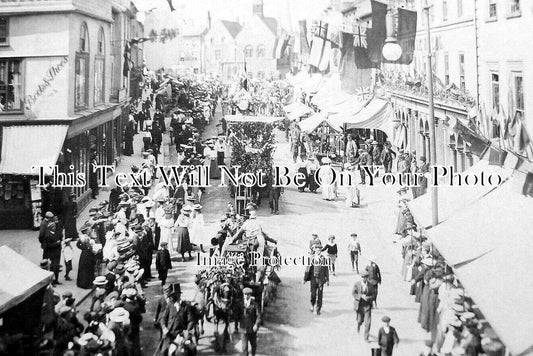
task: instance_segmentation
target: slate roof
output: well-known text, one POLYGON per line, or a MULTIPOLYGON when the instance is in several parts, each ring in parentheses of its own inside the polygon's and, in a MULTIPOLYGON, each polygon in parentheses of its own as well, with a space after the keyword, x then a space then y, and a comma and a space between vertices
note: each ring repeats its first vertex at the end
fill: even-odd
POLYGON ((242 26, 237 22, 226 21, 222 20, 222 23, 226 28, 232 37, 235 38, 242 28, 242 26))

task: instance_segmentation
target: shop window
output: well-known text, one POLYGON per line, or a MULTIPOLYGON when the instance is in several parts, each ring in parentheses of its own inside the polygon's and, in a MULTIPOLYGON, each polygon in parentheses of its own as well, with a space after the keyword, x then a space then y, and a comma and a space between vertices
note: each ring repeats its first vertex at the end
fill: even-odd
POLYGON ((18 59, 0 59, 0 113, 22 111, 22 93, 21 89, 22 84, 21 75, 21 61, 18 59))
POLYGON ((94 100, 95 105, 100 104, 104 102, 104 89, 105 57, 105 50, 104 33, 103 28, 101 28, 98 36, 97 53, 95 57, 95 62, 94 81, 95 85, 94 100))
POLYGON ((0 17, 0 46, 9 44, 9 21, 8 17, 4 16, 0 17))

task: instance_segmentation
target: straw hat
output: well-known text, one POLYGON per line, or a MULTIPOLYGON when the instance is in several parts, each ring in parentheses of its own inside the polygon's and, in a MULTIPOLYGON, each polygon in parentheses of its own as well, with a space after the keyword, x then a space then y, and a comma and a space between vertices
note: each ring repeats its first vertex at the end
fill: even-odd
POLYGON ((129 312, 125 309, 122 307, 117 307, 110 313, 109 314, 109 320, 116 323, 122 323, 128 320, 129 320, 129 312))
POLYGON ((94 279, 93 284, 96 286, 102 286, 106 285, 108 281, 107 280, 105 276, 98 276, 94 279))

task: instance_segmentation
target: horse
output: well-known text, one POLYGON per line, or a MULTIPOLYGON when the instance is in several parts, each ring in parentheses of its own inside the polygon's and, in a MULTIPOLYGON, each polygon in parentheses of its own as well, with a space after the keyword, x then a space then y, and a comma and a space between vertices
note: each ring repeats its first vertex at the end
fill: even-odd
POLYGON ((209 297, 207 305, 207 314, 206 319, 211 322, 213 319, 216 329, 214 333, 215 341, 215 351, 227 352, 226 347, 229 337, 229 327, 232 317, 236 316, 237 298, 237 291, 231 283, 227 282, 219 283, 221 282, 216 282, 212 287, 209 293, 209 297), (219 324, 221 321, 224 323, 223 336, 221 346, 219 343, 219 324))

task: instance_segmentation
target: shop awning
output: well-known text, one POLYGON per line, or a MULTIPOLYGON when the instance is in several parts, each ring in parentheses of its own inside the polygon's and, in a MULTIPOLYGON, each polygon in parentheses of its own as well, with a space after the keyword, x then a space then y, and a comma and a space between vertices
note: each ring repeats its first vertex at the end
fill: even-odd
POLYGON ((428 237, 451 266, 468 293, 479 307, 485 317, 502 341, 513 355, 533 355, 533 322, 530 311, 533 304, 533 275, 530 270, 531 256, 533 249, 533 242, 531 238, 533 230, 533 199, 520 194, 516 186, 524 182, 514 176, 507 181, 467 207, 457 207, 455 214, 446 221, 427 231, 428 237))
POLYGON ((32 171, 32 166, 52 166, 56 164, 69 127, 68 125, 20 125, 18 126, 7 126, 3 128, 2 141, 2 152, 0 160, 0 174, 7 174, 32 175, 37 175, 37 171, 32 171))
POLYGON ((288 114, 293 112, 296 110, 303 108, 308 108, 308 106, 299 101, 298 101, 284 107, 284 111, 288 114))
POLYGON ((287 118, 292 121, 297 120, 302 117, 313 112, 313 110, 307 106, 305 105, 301 106, 300 106, 293 111, 287 114, 287 118))
POLYGON ((378 129, 386 133, 388 137, 393 137, 393 125, 392 121, 394 116, 394 113, 390 104, 388 101, 377 98, 373 98, 360 110, 356 114, 346 113, 342 112, 333 116, 332 121, 340 125, 345 125, 345 129, 378 129))
POLYGON ((261 116, 255 116, 235 115, 225 115, 225 120, 229 123, 250 122, 254 122, 273 123, 284 119, 283 117, 261 116))
MULTIPOLYGON (((461 210, 477 201, 496 188, 489 185, 483 185, 479 184, 475 185, 458 187, 457 185, 451 187, 449 180, 442 182, 442 186, 439 186, 438 202, 439 224, 447 220, 456 213, 461 210)), ((432 226, 431 194, 428 187, 429 192, 407 203, 419 227, 428 228, 432 226)), ((499 174, 504 180, 510 176, 511 171, 502 167, 489 165, 487 161, 482 160, 477 163, 464 172, 463 175, 469 173, 479 175, 482 173, 487 177, 491 174, 499 174)))
POLYGON ((42 288, 48 285, 53 278, 53 274, 40 268, 21 255, 6 246, 0 246, 0 269, 3 273, 0 273, 0 315, 6 311, 18 305, 42 288))
POLYGON ((323 123, 331 127, 334 131, 339 132, 343 130, 337 125, 330 123, 323 114, 317 113, 305 119, 298 124, 300 128, 303 132, 312 132, 323 123))

